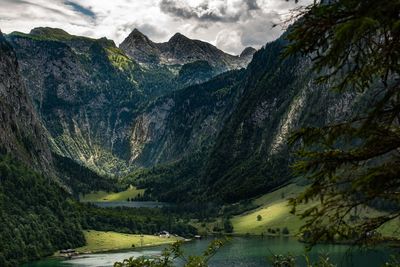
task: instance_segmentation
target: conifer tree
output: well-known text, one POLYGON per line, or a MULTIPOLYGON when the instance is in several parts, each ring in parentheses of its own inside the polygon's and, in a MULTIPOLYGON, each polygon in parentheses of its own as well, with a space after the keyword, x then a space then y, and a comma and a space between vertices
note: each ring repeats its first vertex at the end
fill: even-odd
POLYGON ((290 43, 285 52, 285 56, 300 54, 312 57, 314 69, 320 75, 315 82, 324 84, 339 93, 355 93, 367 96, 368 102, 364 103, 363 112, 343 121, 323 127, 309 127, 298 130, 291 138, 290 143, 299 148, 294 169, 297 174, 309 178, 312 184, 299 196, 290 200, 295 213, 297 205, 313 199, 319 199, 321 204, 297 213, 307 220, 303 228, 312 242, 341 238, 364 242, 374 241, 378 236, 375 231, 384 224, 399 218, 400 214, 400 75, 400 0, 336 0, 315 2, 300 11, 296 16, 297 22, 292 25, 288 37, 290 43), (386 212, 375 215, 357 217, 357 212, 379 202, 391 207, 386 212))

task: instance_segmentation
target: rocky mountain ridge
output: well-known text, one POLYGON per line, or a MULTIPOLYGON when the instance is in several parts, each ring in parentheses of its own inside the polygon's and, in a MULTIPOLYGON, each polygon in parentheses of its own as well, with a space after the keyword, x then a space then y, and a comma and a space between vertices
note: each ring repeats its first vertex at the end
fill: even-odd
POLYGON ((136 63, 128 59, 113 43, 103 39, 96 40, 82 37, 77 37, 52 29, 34 29, 31 34, 14 33, 7 36, 17 55, 24 83, 39 115, 51 136, 52 148, 56 153, 73 159, 102 173, 114 171, 124 165, 117 155, 123 154, 125 136, 129 131, 129 118, 144 98, 144 93, 138 90, 137 83, 142 74, 136 63), (106 162, 114 162, 114 166, 105 166, 106 162))
MULTIPOLYGON (((228 202, 243 200, 265 193, 293 179, 289 167, 293 159, 292 153, 294 148, 288 147, 287 143, 291 132, 304 126, 320 126, 356 114, 364 96, 351 94, 336 94, 314 83, 315 76, 312 71, 312 63, 307 58, 293 57, 282 60, 280 55, 286 44, 285 38, 281 38, 268 44, 254 55, 252 61, 243 73, 231 73, 236 79, 234 83, 219 84, 219 76, 201 86, 214 93, 212 97, 200 105, 193 104, 193 99, 201 98, 204 91, 195 86, 188 87, 180 105, 172 97, 153 105, 139 117, 134 126, 135 133, 131 142, 143 152, 135 160, 145 160, 147 167, 156 164, 155 168, 132 174, 127 180, 137 181, 139 185, 149 188, 149 192, 165 201, 187 201, 195 195, 205 200, 228 202), (235 92, 235 96, 225 97, 219 100, 221 88, 226 88, 227 92, 235 92), (206 144, 193 147, 193 140, 206 140, 206 144), (160 108, 169 102, 174 104, 167 109, 160 108), (175 111, 184 108, 184 112, 175 113, 175 111), (203 127, 214 131, 201 131, 203 127), (156 119, 162 111, 162 119, 156 119), (185 145, 176 146, 182 140, 185 145), (229 101, 229 105, 224 104, 229 101)), ((227 73, 221 80, 229 81, 227 73)))
POLYGON ((161 43, 155 43, 137 29, 134 29, 130 35, 121 43, 119 47, 128 54, 131 58, 140 63, 153 64, 178 65, 182 65, 194 62, 200 60, 206 61, 220 73, 227 70, 238 69, 246 67, 251 60, 252 56, 256 50, 250 47, 246 48, 241 54, 240 56, 234 56, 226 53, 220 50, 216 47, 208 43, 198 40, 193 40, 179 33, 177 33, 170 38, 167 42, 161 43))
POLYGON ((240 87, 237 86, 245 75, 245 70, 235 70, 220 75, 208 82, 201 84, 188 87, 170 94, 165 95, 150 103, 146 109, 134 120, 130 142, 132 152, 130 162, 142 166, 153 166, 178 160, 211 146, 222 128, 226 119, 234 109, 241 93, 240 87))
POLYGON ((167 192, 173 186, 176 193, 183 182, 186 186, 182 192, 188 191, 193 180, 205 187, 197 193, 230 202, 254 196, 272 189, 291 179, 289 165, 291 161, 290 150, 286 144, 291 131, 306 125, 319 125, 342 118, 355 110, 353 103, 355 98, 351 95, 337 96, 314 84, 311 69, 312 63, 304 58, 294 57, 283 60, 280 55, 286 44, 284 37, 268 44, 253 55, 254 49, 245 49, 242 55, 249 55, 253 58, 246 70, 235 70, 215 76, 215 62, 208 60, 214 54, 213 61, 222 55, 221 64, 227 63, 223 59, 226 55, 212 46, 177 34, 166 43, 160 44, 154 43, 137 30, 133 31, 127 41, 118 49, 112 41, 105 39, 93 39, 70 35, 63 31, 39 27, 28 34, 15 33, 7 36, 16 51, 25 83, 43 123, 50 134, 53 150, 62 155, 104 174, 124 175, 141 167, 149 167, 156 171, 152 173, 143 172, 136 180, 148 187, 150 192, 161 194, 152 189, 159 188, 167 192), (164 179, 169 165, 171 169, 182 168, 181 179, 178 183, 164 179), (149 55, 154 55, 156 60, 146 67, 143 62, 149 63, 149 55), (189 61, 199 52, 203 60, 189 61), (133 42, 135 50, 126 50, 133 42), (161 58, 172 59, 162 63, 161 58), (161 165, 161 173, 156 172, 161 165), (183 65, 175 64, 189 62, 183 65))
MULTIPOLYGON (((130 165, 129 161, 137 150, 131 147, 131 138, 133 123, 136 118, 148 104, 147 102, 162 95, 170 93, 182 88, 209 80, 218 73, 208 60, 214 57, 204 52, 199 54, 199 60, 183 65, 163 65, 143 66, 130 57, 111 40, 105 38, 95 39, 72 35, 60 29, 42 27, 33 29, 29 34, 14 32, 6 36, 17 55, 22 77, 35 108, 50 136, 53 151, 60 155, 70 158, 102 174, 118 175, 136 167, 130 165)), ((131 35, 134 39, 150 45, 145 50, 148 55, 155 45, 138 31, 133 31, 131 35)), ((177 34, 170 42, 175 47, 188 42, 198 43, 177 34)), ((210 45, 200 42, 201 45, 213 52, 226 56, 223 52, 210 45)), ((156 47, 169 52, 163 45, 156 47)))

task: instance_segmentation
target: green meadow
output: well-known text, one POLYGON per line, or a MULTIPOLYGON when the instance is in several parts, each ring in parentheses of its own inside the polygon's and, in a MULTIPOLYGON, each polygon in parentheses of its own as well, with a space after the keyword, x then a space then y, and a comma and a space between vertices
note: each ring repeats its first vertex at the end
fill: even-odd
MULTIPOLYGON (((299 217, 290 213, 291 208, 288 204, 288 199, 292 198, 299 194, 304 190, 304 186, 299 186, 295 184, 290 184, 273 192, 264 195, 252 201, 258 206, 258 208, 234 217, 231 220, 235 234, 269 234, 268 229, 275 229, 279 228, 281 232, 286 227, 289 231, 289 235, 296 235, 299 233, 300 227, 304 224, 299 217), (256 217, 261 216, 261 221, 256 217)), ((400 237, 400 220, 393 220, 380 227, 379 232, 384 236, 398 238, 400 237)), ((385 214, 383 213, 371 208, 367 208, 360 210, 359 216, 364 217, 371 217, 385 214)), ((311 202, 309 203, 298 207, 297 210, 300 212, 305 209, 318 204, 315 202, 311 202)))
POLYGON ((171 236, 169 238, 165 237, 161 237, 153 235, 147 235, 129 234, 113 232, 109 232, 90 230, 85 230, 84 235, 87 243, 85 246, 77 248, 76 251, 80 253, 86 253, 103 252, 107 251, 116 250, 130 249, 134 247, 138 247, 153 246, 174 243, 182 238, 171 236))
MULTIPOLYGON (((281 230, 286 227, 289 231, 290 236, 297 234, 302 223, 299 217, 290 213, 291 208, 288 204, 288 199, 297 195, 305 188, 294 184, 291 184, 253 200, 253 203, 259 206, 258 208, 232 218, 231 221, 232 222, 235 234, 256 234, 267 233, 269 229, 275 229, 279 228, 281 230)), ((306 207, 310 205, 309 203, 306 207)))
POLYGON ((139 195, 143 195, 143 194, 145 190, 143 189, 138 189, 132 185, 124 191, 114 193, 113 191, 112 193, 103 191, 99 191, 84 195, 80 199, 81 202, 112 202, 125 201, 129 198, 130 199, 135 198, 139 195))

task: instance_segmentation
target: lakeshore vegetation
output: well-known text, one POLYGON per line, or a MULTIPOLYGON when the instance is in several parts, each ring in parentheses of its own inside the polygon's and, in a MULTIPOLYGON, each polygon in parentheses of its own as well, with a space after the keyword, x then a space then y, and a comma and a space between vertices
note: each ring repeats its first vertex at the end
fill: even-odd
POLYGON ((131 234, 121 233, 110 231, 106 231, 85 230, 83 231, 86 242, 86 245, 81 247, 76 248, 76 251, 80 253, 90 253, 103 252, 117 250, 131 249, 141 247, 162 245, 169 244, 182 240, 182 238, 173 236, 163 237, 158 235, 138 234, 131 234))

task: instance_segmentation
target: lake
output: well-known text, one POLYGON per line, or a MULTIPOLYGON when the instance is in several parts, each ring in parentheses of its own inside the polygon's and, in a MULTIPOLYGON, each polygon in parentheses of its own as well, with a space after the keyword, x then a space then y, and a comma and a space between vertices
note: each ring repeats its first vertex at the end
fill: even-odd
POLYGON ((141 208, 160 208, 165 207, 171 205, 168 203, 152 201, 116 201, 114 202, 89 202, 99 207, 106 208, 120 207, 141 208))
MULTIPOLYGON (((301 264, 300 266, 305 266, 305 261, 303 256, 305 253, 305 245, 292 238, 272 238, 236 237, 218 252, 210 262, 210 266, 215 267, 224 267, 228 266, 239 267, 250 267, 269 266, 267 259, 271 256, 271 253, 278 254, 285 254, 290 253, 299 257, 301 264)), ((320 253, 329 253, 329 257, 339 266, 347 267, 356 266, 367 266, 369 267, 380 266, 395 252, 390 249, 381 247, 373 250, 363 250, 348 246, 342 245, 317 245, 309 254, 312 259, 316 259, 320 253)), ((148 256, 159 255, 164 247, 153 247, 149 248, 138 249, 131 251, 83 255, 71 260, 64 260, 50 259, 24 265, 24 267, 101 267, 112 266, 114 262, 121 261, 125 258, 134 257, 144 255, 148 256)), ((187 255, 191 255, 200 254, 207 246, 211 239, 203 239, 184 244, 183 248, 187 255)))

